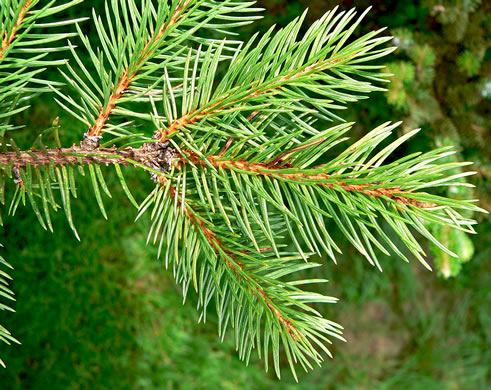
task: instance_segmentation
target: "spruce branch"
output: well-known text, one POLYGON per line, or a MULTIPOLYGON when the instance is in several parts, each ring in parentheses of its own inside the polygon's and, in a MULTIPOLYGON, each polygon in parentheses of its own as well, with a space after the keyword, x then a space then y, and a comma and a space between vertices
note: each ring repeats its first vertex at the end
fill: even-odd
MULTIPOLYGON (((281 257, 271 256, 269 248, 263 248, 257 251, 246 246, 237 246, 237 241, 233 242, 221 232, 218 226, 205 219, 186 197, 179 193, 169 180, 162 176, 159 182, 162 188, 157 188, 155 194, 163 192, 163 197, 156 197, 153 216, 161 218, 155 214, 155 210, 165 204, 163 213, 169 218, 178 217, 170 227, 164 227, 162 232, 154 231, 155 221, 149 234, 158 233, 167 238, 166 262, 175 245, 179 247, 181 261, 175 263, 181 270, 174 272, 182 278, 185 292, 191 273, 195 289, 200 292, 199 306, 203 309, 203 315, 212 295, 217 302, 222 338, 229 320, 235 330, 237 348, 242 359, 248 360, 255 343, 259 353, 264 350, 266 356, 270 337, 275 350, 275 340, 281 337, 288 354, 293 373, 296 376, 291 356, 295 356, 305 369, 312 368, 309 358, 319 365, 323 358, 314 346, 321 346, 324 351, 328 352, 322 344, 326 336, 341 338, 339 325, 321 318, 319 313, 305 304, 316 302, 336 302, 334 298, 306 292, 296 288, 294 284, 281 282, 278 278, 287 274, 316 266, 311 263, 305 263, 299 259, 285 254, 281 257), (179 244, 181 235, 188 231, 179 216, 184 214, 188 222, 199 232, 203 245, 199 246, 192 245, 194 239, 188 237, 184 245, 179 244), (202 264, 199 282, 195 262, 191 264, 186 249, 193 253, 195 248, 204 252, 202 258, 208 260, 207 264, 202 264), (260 323, 264 314, 270 327, 269 332, 262 342, 258 330, 245 327, 260 323), (169 229, 177 233, 171 240, 166 233, 169 229), (210 273, 210 268, 217 278, 213 276, 208 279, 202 276, 210 273), (259 258, 264 265, 258 267, 259 258), (293 311, 292 306, 298 309, 293 311)), ((145 201, 140 208, 144 210, 150 206, 145 201)), ((275 359, 275 371, 280 375, 278 363, 275 359)), ((311 282, 323 282, 318 280, 311 282)))
MULTIPOLYGON (((202 133, 213 131, 221 122, 229 122, 236 129, 219 129, 229 138, 239 133, 246 120, 236 113, 283 111, 285 115, 296 113, 309 113, 320 118, 338 118, 330 110, 343 108, 334 102, 343 103, 363 98, 363 96, 348 93, 342 90, 367 93, 383 89, 349 76, 351 72, 360 77, 384 82, 387 75, 381 74, 375 76, 362 69, 379 69, 380 66, 357 66, 359 62, 373 60, 391 52, 394 48, 375 49, 391 37, 374 37, 384 29, 368 34, 345 47, 341 46, 350 36, 368 10, 348 27, 349 22, 353 20, 356 14, 354 10, 338 13, 334 10, 325 14, 301 39, 296 40, 305 14, 272 37, 269 30, 253 48, 254 38, 236 53, 230 62, 229 68, 215 89, 210 79, 216 78, 217 65, 216 56, 221 56, 225 41, 215 51, 210 47, 201 68, 201 73, 198 77, 196 62, 191 75, 187 74, 192 68, 189 55, 186 64, 183 87, 181 91, 181 115, 177 114, 176 94, 171 94, 164 103, 165 116, 163 120, 169 123, 160 130, 162 143, 179 130, 187 128, 202 133), (322 98, 311 97, 306 93, 319 94, 322 98)), ((167 91, 172 88, 167 80, 167 91)))
MULTIPOLYGON (((421 202, 403 196, 407 193, 402 190, 400 186, 386 187, 379 187, 381 183, 379 182, 360 184, 348 184, 342 181, 333 181, 332 177, 326 173, 310 174, 300 171, 293 173, 283 173, 284 169, 271 167, 274 162, 270 164, 264 163, 250 163, 245 160, 230 160, 224 159, 220 156, 211 155, 202 160, 197 154, 191 152, 186 155, 186 159, 182 158, 181 162, 185 163, 189 161, 195 165, 200 165, 204 167, 211 165, 217 169, 231 169, 252 175, 278 178, 290 181, 294 181, 305 184, 308 183, 316 183, 321 186, 325 186, 329 188, 338 187, 348 192, 356 192, 376 198, 384 197, 389 198, 400 204, 410 204, 416 207, 425 208, 433 208, 439 205, 435 203, 421 202)), ((302 150, 298 148, 295 150, 302 150)))
MULTIPOLYGON (((70 45, 73 56, 84 73, 84 77, 80 76, 72 67, 68 65, 68 74, 61 74, 80 96, 80 103, 76 102, 72 97, 58 92, 63 101, 58 102, 89 127, 87 133, 88 137, 97 137, 101 136, 110 116, 118 112, 118 106, 126 101, 131 101, 161 94, 154 88, 162 78, 157 72, 167 66, 172 70, 179 69, 182 62, 180 55, 187 48, 186 41, 196 40, 205 45, 212 44, 213 40, 198 37, 197 33, 201 29, 224 27, 228 29, 252 22, 258 17, 253 14, 259 10, 251 7, 255 2, 198 0, 173 0, 169 2, 160 2, 155 10, 152 0, 144 0, 140 11, 132 2, 122 1, 120 6, 117 1, 112 3, 112 13, 106 6, 106 24, 94 11, 93 16, 102 48, 95 48, 77 25, 78 34, 90 56, 93 70, 81 60, 75 48, 70 45), (223 20, 228 23, 212 23, 223 20), (137 95, 125 97, 130 93, 137 95), (97 75, 98 79, 94 78, 93 74, 97 75)), ((230 41, 231 46, 228 50, 233 50, 234 41, 230 41)), ((120 109, 120 113, 128 114, 125 110, 120 109)), ((131 111, 132 116, 138 114, 131 111)))
POLYGON ((2 40, 2 44, 0 50, 0 60, 2 59, 6 50, 11 44, 13 40, 17 37, 17 32, 23 23, 26 15, 28 11, 31 6, 31 0, 26 0, 21 6, 21 7, 18 11, 18 15, 15 24, 11 27, 10 31, 1 31, 2 40))
MULTIPOLYGON (((58 122, 41 134, 29 150, 16 147, 14 127, 0 124, 0 203, 14 216, 19 206, 30 205, 43 228, 52 231, 51 213, 63 208, 71 229, 79 238, 71 208, 79 193, 76 181, 87 174, 94 190, 94 201, 107 220, 104 199, 112 197, 103 166, 112 166, 128 199, 138 210, 137 219, 149 213, 150 225, 147 241, 158 246, 158 254, 171 269, 186 298, 190 285, 196 290, 201 319, 205 321, 208 304, 215 303, 221 339, 231 326, 240 358, 248 361, 254 348, 268 367, 268 354, 272 352, 275 371, 280 376, 280 349, 284 352, 294 375, 296 362, 306 370, 322 362, 332 338, 342 339, 340 326, 322 317, 312 304, 337 302, 335 298, 304 290, 305 285, 327 282, 323 279, 302 279, 299 272, 320 266, 310 261, 313 254, 326 254, 334 260, 341 247, 330 233, 334 223, 345 238, 374 265, 381 269, 379 254, 394 254, 406 260, 408 251, 427 267, 425 252, 414 233, 421 234, 450 256, 456 255, 436 240, 428 229, 427 223, 475 234, 468 212, 483 211, 471 201, 450 199, 424 191, 441 187, 463 185, 462 178, 473 173, 461 169, 469 163, 444 162, 454 151, 447 147, 394 159, 394 150, 419 131, 415 130, 388 142, 399 123, 383 123, 336 155, 333 151, 345 141, 352 124, 343 122, 334 111, 384 88, 371 84, 388 81, 382 66, 369 63, 393 51, 383 45, 392 38, 378 36, 382 29, 353 40, 352 34, 368 10, 358 17, 355 11, 327 13, 300 36, 305 13, 279 32, 270 31, 245 43, 198 36, 201 29, 213 29, 221 33, 256 19, 253 2, 198 0, 142 1, 138 7, 133 0, 107 0, 104 20, 94 12, 93 19, 101 46, 97 48, 77 24, 76 28, 90 62, 82 58, 80 48, 67 43, 77 67, 70 63, 60 73, 75 93, 67 94, 58 83, 38 79, 41 64, 62 65, 43 57, 62 48, 46 48, 42 45, 74 36, 70 33, 50 35, 46 41, 33 40, 46 49, 46 54, 34 55, 35 70, 27 71, 21 58, 8 63, 8 72, 0 74, 0 83, 13 82, 13 88, 0 93, 0 120, 21 111, 34 83, 45 83, 57 96, 61 107, 86 125, 79 143, 65 148, 60 142, 58 122), (152 180, 156 186, 141 204, 134 199, 121 168, 132 167, 145 172, 142 183, 152 180), (151 121, 153 135, 139 131, 134 119, 151 121), (341 123, 319 131, 319 120, 341 123), (56 147, 45 145, 47 137, 54 136, 56 147)), ((12 50, 18 40, 28 35, 18 31, 37 27, 36 17, 51 15, 82 0, 32 11, 38 0, 14 1, 8 28, 2 62, 12 54, 34 52, 12 50)), ((1 286, 9 278, 0 272, 0 294, 10 299, 13 294, 1 286)), ((15 340, 0 326, 0 340, 15 340)), ((59 26, 79 21, 60 21, 59 26)))
MULTIPOLYGON (((17 157, 22 159, 22 154, 13 139, 5 140, 6 131, 13 132, 17 129, 10 124, 10 118, 27 108, 26 102, 30 96, 43 90, 43 86, 50 86, 54 88, 60 84, 43 79, 39 76, 46 67, 60 65, 64 62, 44 58, 51 52, 63 50, 63 46, 51 45, 73 35, 69 33, 59 32, 39 34, 38 29, 43 28, 50 29, 71 24, 84 19, 68 20, 58 23, 43 24, 42 19, 61 12, 83 0, 73 0, 55 6, 55 0, 40 7, 39 0, 10 0, 1 2, 0 9, 0 36, 2 40, 0 50, 0 143, 2 147, 2 158, 9 166, 2 166, 0 174, 0 204, 5 205, 5 194, 6 178, 11 179, 16 187, 18 193, 22 194, 26 186, 30 187, 31 181, 25 183, 21 171, 9 155, 9 150, 13 150, 17 157)), ((4 271, 0 269, 0 297, 15 302, 13 291, 8 288, 11 277, 4 271)), ((0 341, 10 344, 19 343, 6 328, 0 325, 0 341)), ((8 262, 0 254, 0 264, 5 268, 12 268, 8 262)), ((14 311, 10 306, 0 302, 0 311, 14 311)), ((17 208, 18 202, 10 208, 11 213, 17 208)), ((4 224, 0 213, 0 225, 4 224)), ((0 357, 0 365, 6 366, 0 357)))
POLYGON ((47 87, 57 88, 61 84, 38 77, 46 67, 63 65, 66 61, 44 59, 49 53, 67 49, 62 46, 57 46, 53 44, 74 35, 73 33, 60 32, 59 27, 66 26, 85 19, 66 20, 61 23, 41 23, 43 19, 63 11, 72 6, 84 0, 73 0, 56 6, 51 2, 39 8, 39 0, 12 0, 2 5, 4 11, 0 16, 0 32, 2 39, 2 45, 0 49, 0 62, 1 66, 0 75, 0 134, 2 138, 7 130, 14 130, 9 124, 10 117, 26 109, 26 101, 31 95, 42 92, 47 87), (39 34, 37 29, 55 29, 54 33, 39 34))
MULTIPOLYGON (((261 233, 269 238, 272 247, 277 248, 271 229, 267 226, 268 214, 264 209, 256 209, 257 205, 267 203, 283 216, 285 224, 290 227, 289 236, 302 254, 302 240, 311 251, 321 254, 320 247, 335 260, 334 252, 340 250, 329 235, 326 221, 333 220, 351 242, 371 263, 380 267, 372 245, 388 255, 386 246, 401 257, 406 259, 396 243, 384 233, 378 217, 382 216, 414 255, 427 267, 423 250, 409 230, 414 229, 435 243, 434 237, 424 228, 422 221, 435 222, 473 233, 473 222, 457 211, 482 210, 467 201, 449 200, 417 190, 442 185, 459 185, 458 179, 473 172, 445 177, 444 173, 467 163, 445 164, 438 165, 432 163, 454 153, 447 148, 426 153, 418 153, 385 165, 381 164, 403 140, 394 141, 372 157, 373 149, 386 138, 398 124, 384 124, 329 162, 313 167, 309 166, 322 157, 326 150, 338 143, 338 138, 350 128, 349 124, 334 127, 317 135, 324 142, 305 141, 304 145, 289 150, 290 162, 285 166, 273 165, 286 153, 281 151, 287 140, 291 143, 298 134, 290 134, 274 139, 270 143, 246 149, 246 141, 234 148, 233 143, 228 143, 227 152, 216 155, 202 147, 199 153, 182 149, 176 167, 189 165, 196 174, 190 175, 187 182, 181 181, 181 186, 196 189, 202 201, 207 203, 210 210, 221 209, 227 220, 230 213, 223 207, 224 202, 232 207, 232 215, 240 221, 240 230, 253 242, 258 234, 247 227, 251 218, 261 226, 261 233), (204 196, 199 189, 213 188, 219 182, 224 192, 204 196), (245 202, 248 206, 246 215, 239 210, 245 202), (296 233, 295 224, 301 233, 301 240, 296 233)), ((453 257, 452 252, 440 246, 445 251, 453 257)), ((416 130, 407 136, 415 136, 416 130)))
POLYGON ((94 124, 88 131, 88 136, 95 137, 100 136, 105 125, 109 117, 123 93, 127 90, 141 67, 158 45, 165 33, 177 23, 184 15, 191 0, 184 1, 180 0, 170 16, 169 20, 163 23, 154 35, 150 36, 150 37, 141 51, 136 58, 136 65, 130 70, 129 68, 125 69, 121 77, 115 86, 114 90, 109 99, 107 106, 101 107, 101 111, 94 124))
MULTIPOLYGON (((231 110, 235 106, 239 106, 245 103, 252 98, 261 97, 278 94, 281 89, 290 82, 294 82, 304 76, 308 76, 317 71, 323 69, 322 65, 334 65, 344 59, 336 59, 338 60, 327 61, 325 64, 319 63, 311 65, 306 68, 294 73, 280 77, 278 80, 274 80, 269 83, 258 88, 252 86, 246 95, 237 97, 230 100, 223 96, 218 100, 209 104, 208 107, 199 108, 175 120, 166 128, 160 130, 160 141, 164 142, 174 133, 185 127, 212 115, 222 113, 228 109, 231 110)), ((257 110, 255 112, 259 113, 261 111, 257 110)))
MULTIPOLYGON (((251 276, 247 274, 243 263, 239 261, 234 253, 228 249, 224 245, 212 230, 208 227, 206 222, 196 216, 196 213, 186 201, 181 199, 177 193, 175 187, 169 186, 169 194, 171 198, 177 200, 178 207, 182 207, 184 212, 191 222, 203 235, 210 245, 215 251, 216 255, 221 257, 225 262, 228 267, 237 277, 239 281, 243 280, 248 285, 258 285, 257 281, 253 280, 251 276)), ((254 295, 259 294, 263 298, 264 302, 280 323, 295 341, 299 341, 299 336, 297 330, 290 320, 286 319, 284 315, 279 311, 263 288, 258 288, 251 293, 254 295)), ((165 178, 159 182, 164 185, 165 178)), ((252 251, 246 251, 247 254, 252 254, 252 251)))

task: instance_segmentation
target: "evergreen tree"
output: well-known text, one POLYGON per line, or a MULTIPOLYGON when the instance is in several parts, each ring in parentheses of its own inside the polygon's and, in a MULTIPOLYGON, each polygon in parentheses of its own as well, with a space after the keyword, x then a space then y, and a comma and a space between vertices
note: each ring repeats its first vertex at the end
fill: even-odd
MULTIPOLYGON (((482 4, 478 1, 426 1, 428 17, 433 17, 432 21, 441 25, 441 30, 421 32, 403 28, 393 30, 394 40, 399 48, 400 60, 388 63, 388 70, 395 75, 388 88, 387 95, 388 101, 405 116, 405 130, 409 131, 415 127, 426 126, 433 139, 432 143, 438 146, 452 145, 461 153, 447 157, 447 161, 456 161, 462 157, 474 159, 477 168, 485 179, 490 163, 486 150, 490 137, 486 130, 489 126, 485 104, 489 97, 487 92, 489 71, 484 57, 491 44, 486 39, 491 26, 489 22, 489 4, 482 4), (440 74, 451 74, 453 77, 441 77, 440 74)), ((439 241, 449 247, 459 256, 458 260, 452 258, 432 244, 431 249, 439 272, 446 278, 457 275, 460 271, 463 263, 471 259, 475 251, 473 243, 467 233, 428 223, 428 227, 439 241)), ((486 195, 485 190, 480 193, 466 186, 454 187, 446 187, 447 195, 464 199, 477 196, 486 205, 486 195)), ((453 170, 452 174, 462 173, 465 169, 461 167, 453 170)), ((467 217, 473 217, 472 213, 467 213, 467 217)))
MULTIPOLYGON (((425 225, 430 222, 446 229, 473 233, 474 222, 465 213, 480 210, 472 201, 439 196, 425 191, 436 187, 467 185, 460 179, 473 172, 453 171, 469 164, 444 160, 455 152, 448 146, 425 153, 416 153, 394 160, 391 152, 419 131, 414 130, 390 143, 389 138, 399 123, 384 123, 342 150, 352 123, 344 123, 336 111, 374 91, 382 91, 389 75, 373 62, 394 50, 383 45, 392 39, 375 31, 353 40, 352 34, 367 13, 329 11, 301 35, 305 13, 280 31, 272 30, 245 43, 229 39, 234 29, 259 17, 253 2, 242 1, 186 0, 152 1, 108 0, 100 15, 93 11, 93 25, 99 37, 98 44, 87 38, 76 19, 49 23, 41 20, 84 1, 9 0, 1 4, 2 47, 0 51, 0 144, 0 201, 12 216, 20 205, 30 204, 42 227, 52 231, 50 213, 63 208, 72 231, 79 237, 71 211, 80 177, 87 175, 94 188, 94 203, 107 219, 103 198, 112 196, 105 179, 109 171, 102 166, 112 166, 130 202, 138 209, 137 218, 148 212, 151 218, 148 237, 186 295, 190 287, 196 292, 203 321, 209 304, 213 303, 219 316, 221 338, 229 326, 233 328, 239 356, 247 362, 253 349, 264 359, 267 370, 269 350, 279 377, 280 349, 284 353, 294 374, 296 362, 306 370, 322 361, 331 337, 341 339, 341 326, 322 317, 311 304, 334 303, 337 299, 304 289, 304 285, 327 282, 322 279, 301 278, 302 271, 320 266, 309 259, 315 254, 328 256, 334 261, 339 248, 327 225, 332 221, 349 242, 380 270, 377 253, 394 254, 407 261, 409 252, 428 268, 423 248, 413 234, 418 233, 452 257, 456 255, 437 240, 425 225), (50 90, 61 106, 80 122, 80 143, 66 146, 59 137, 59 121, 36 138, 31 147, 17 147, 19 128, 9 123, 12 116, 24 109, 33 94, 50 90), (129 166, 142 171, 141 180, 156 184, 148 197, 140 202, 134 199, 122 173, 129 166), (57 67, 66 81, 66 86, 42 77, 45 67, 57 67), (70 50, 73 60, 67 63, 53 59, 59 50, 70 50), (58 42, 77 35, 84 47, 58 42), (73 25, 77 32, 61 33, 57 29, 73 25), (327 121, 336 122, 326 129, 318 128, 327 121), (82 61, 81 53, 85 50, 91 62, 82 61), (56 28, 56 33, 39 32, 46 28, 56 28), (333 157, 327 152, 341 150, 333 157)), ((13 292, 7 288, 8 274, 0 272, 0 294, 13 300, 13 292)), ((0 328, 2 341, 16 342, 6 329, 0 328)))

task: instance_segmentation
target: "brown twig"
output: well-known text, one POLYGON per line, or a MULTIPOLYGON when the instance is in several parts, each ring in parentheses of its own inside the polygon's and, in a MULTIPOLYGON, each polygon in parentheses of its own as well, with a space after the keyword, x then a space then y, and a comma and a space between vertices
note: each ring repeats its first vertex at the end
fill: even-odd
POLYGON ((125 159, 130 159, 149 168, 154 168, 155 164, 155 160, 159 158, 158 153, 149 153, 144 147, 134 148, 129 147, 118 151, 117 147, 105 148, 100 148, 95 151, 86 149, 79 146, 74 145, 69 148, 61 148, 40 150, 22 151, 18 153, 14 152, 0 153, 0 166, 7 166, 11 163, 14 170, 22 169, 29 165, 35 168, 52 164, 56 166, 71 164, 90 164, 95 163, 101 165, 115 165, 113 164, 129 165, 125 159))
MULTIPOLYGON (((205 167, 209 164, 218 169, 236 169, 242 172, 249 172, 252 174, 267 177, 274 177, 301 182, 312 181, 318 181, 317 185, 332 188, 339 187, 346 191, 360 193, 374 198, 385 197, 389 198, 402 205, 410 204, 419 208, 432 208, 437 206, 437 204, 428 202, 421 202, 404 196, 407 192, 402 190, 400 186, 370 188, 379 185, 375 183, 359 184, 351 184, 341 181, 332 182, 332 177, 324 173, 314 174, 300 173, 284 173, 281 167, 276 168, 264 163, 251 163, 245 160, 231 160, 221 159, 221 156, 207 156, 205 162, 205 159, 192 152, 186 152, 186 157, 191 163, 205 167)), ((187 163, 186 159, 182 156, 181 163, 187 163)))

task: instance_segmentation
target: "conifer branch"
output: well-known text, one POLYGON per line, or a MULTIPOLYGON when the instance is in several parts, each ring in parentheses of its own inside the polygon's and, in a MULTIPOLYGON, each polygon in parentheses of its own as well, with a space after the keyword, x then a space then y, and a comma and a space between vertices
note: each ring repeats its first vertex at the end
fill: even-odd
MULTIPOLYGON (((281 325, 283 326, 294 340, 298 341, 300 336, 298 331, 290 320, 283 315, 263 288, 259 287, 259 283, 250 275, 248 275, 243 264, 237 259, 235 254, 226 247, 209 227, 207 223, 200 218, 196 217, 197 213, 192 208, 187 201, 183 202, 173 186, 170 184, 169 191, 171 199, 177 199, 178 207, 184 209, 184 212, 194 226, 201 231, 203 235, 214 250, 216 254, 220 259, 224 260, 227 266, 237 278, 237 283, 245 282, 247 288, 255 297, 259 294, 268 308, 281 325)), ((168 180, 163 176, 161 176, 160 184, 164 184, 168 180)))
MULTIPOLYGON (((407 259, 400 244, 426 266, 425 252, 413 232, 421 234, 451 256, 455 255, 436 240, 426 226, 431 223, 461 232, 474 233, 470 212, 484 211, 470 201, 452 199, 424 192, 429 188, 465 185, 460 179, 473 173, 459 169, 469 163, 440 162, 453 153, 448 147, 391 160, 394 150, 419 130, 415 130, 387 143, 398 123, 383 123, 340 153, 333 153, 351 127, 333 112, 374 92, 384 90, 371 82, 386 82, 388 74, 380 72, 383 66, 367 64, 395 49, 380 47, 392 38, 376 36, 382 29, 352 40, 352 34, 367 12, 356 18, 356 11, 328 12, 300 37, 305 13, 279 32, 271 31, 246 43, 198 37, 197 30, 208 27, 220 32, 256 20, 252 1, 179 0, 159 1, 157 8, 151 0, 124 0, 106 1, 106 23, 94 12, 94 22, 101 46, 96 48, 77 24, 78 34, 30 34, 39 18, 57 13, 83 0, 70 0, 62 5, 31 12, 39 0, 14 0, 15 10, 1 7, 0 20, 8 31, 2 31, 0 92, 0 204, 13 216, 19 207, 29 203, 43 229, 52 231, 51 212, 63 209, 70 227, 78 238, 72 213, 72 202, 78 195, 77 179, 87 173, 94 190, 94 201, 107 220, 103 196, 112 197, 102 166, 112 166, 129 201, 138 209, 137 219, 149 211, 150 226, 147 241, 158 245, 158 254, 173 271, 185 297, 191 284, 198 294, 198 307, 204 320, 209 302, 215 302, 221 336, 232 326, 240 359, 249 360, 253 348, 264 358, 267 369, 270 346, 278 377, 281 346, 295 376, 295 362, 307 370, 324 360, 321 352, 331 355, 326 346, 332 336, 342 340, 340 326, 322 317, 311 304, 336 302, 335 298, 303 290, 305 284, 326 282, 322 279, 304 279, 295 273, 320 266, 310 261, 312 254, 334 256, 341 249, 330 233, 334 223, 347 241, 379 269, 378 252, 407 259), (30 150, 20 149, 14 140, 16 128, 8 123, 8 117, 22 111, 34 83, 46 84, 59 97, 62 108, 82 122, 87 130, 79 144, 64 148, 59 139, 59 123, 39 135, 30 150), (43 66, 60 66, 63 62, 43 58, 65 47, 45 48, 45 44, 76 35, 82 40, 90 59, 88 67, 73 44, 67 44, 78 67, 67 64, 67 72, 59 71, 76 94, 66 94, 59 83, 38 78, 43 66), (141 182, 155 181, 154 190, 140 203, 135 200, 120 168, 129 166, 147 172, 141 182), (153 138, 145 130, 138 134, 133 119, 152 121, 153 138), (318 119, 342 123, 320 131, 316 126, 318 119), (32 38, 15 50, 10 50, 24 37, 32 38), (55 137, 49 147, 43 143, 49 134, 55 137), (100 143, 104 133, 115 137, 100 143), (28 60, 16 53, 33 54, 28 60)), ((13 293, 6 288, 8 275, 0 274, 0 293, 13 300, 13 293)), ((16 342, 9 332, 0 326, 0 341, 16 342)), ((76 23, 79 19, 45 24, 45 28, 76 23)))
MULTIPOLYGON (((83 76, 79 74, 69 65, 67 74, 61 72, 67 81, 81 96, 80 102, 60 91, 55 91, 61 99, 60 105, 88 126, 87 137, 100 137, 108 123, 110 117, 116 113, 131 113, 130 115, 144 115, 120 107, 125 102, 155 96, 162 95, 154 90, 158 82, 164 78, 156 72, 167 67, 171 71, 178 72, 183 62, 181 55, 184 50, 188 48, 187 41, 197 41, 206 46, 214 43, 214 39, 200 38, 197 33, 200 29, 213 28, 217 30, 223 24, 211 22, 225 20, 224 27, 230 28, 249 23, 259 17, 250 14, 259 10, 251 7, 255 2, 227 0, 223 1, 207 0, 173 0, 169 2, 159 2, 155 10, 152 0, 143 0, 140 10, 133 4, 112 5, 112 18, 108 6, 105 25, 99 16, 93 15, 101 47, 94 49, 93 44, 77 25, 78 34, 89 54, 92 63, 83 64, 74 47, 69 45, 73 55, 83 72, 83 76), (133 96, 126 97, 130 91, 133 96)), ((235 50, 236 41, 230 41, 228 50, 235 50)), ((225 55, 218 59, 223 60, 225 55)))
POLYGON ((4 31, 0 32, 1 36, 3 37, 1 46, 0 51, 0 61, 3 59, 4 53, 9 46, 17 36, 17 32, 23 23, 26 15, 31 5, 31 0, 25 0, 23 5, 20 9, 16 22, 13 26, 10 31, 4 31))
POLYGON ((161 43, 161 39, 167 31, 177 23, 177 21, 183 17, 187 6, 190 2, 190 0, 180 1, 171 15, 169 20, 164 22, 157 31, 155 35, 149 37, 143 48, 137 57, 136 64, 131 71, 127 68, 124 71, 108 101, 107 105, 100 108, 100 113, 92 127, 88 130, 87 135, 93 137, 97 137, 101 135, 102 131, 115 107, 125 91, 128 90, 134 78, 144 62, 148 59, 153 48, 161 43))
MULTIPOLYGON (((245 96, 241 96, 234 99, 228 99, 228 96, 222 97, 217 101, 211 102, 204 107, 198 108, 192 112, 182 116, 174 121, 166 128, 160 129, 160 142, 165 142, 169 137, 180 129, 190 125, 200 120, 216 113, 225 114, 226 110, 246 102, 250 99, 259 97, 270 94, 275 95, 282 89, 304 76, 308 76, 323 71, 336 64, 345 62, 356 56, 356 54, 352 54, 344 58, 339 58, 321 61, 290 73, 283 76, 274 78, 263 85, 257 86, 252 84, 245 94, 245 96)), ((254 117, 252 114, 249 120, 254 117)))
MULTIPOLYGON (((332 176, 324 173, 316 174, 307 174, 302 172, 294 173, 281 173, 285 168, 273 168, 264 163, 253 163, 243 160, 230 160, 224 159, 219 155, 212 155, 202 158, 193 152, 183 151, 187 158, 181 156, 178 163, 182 164, 191 163, 198 166, 206 167, 210 165, 218 169, 231 169, 257 176, 271 177, 296 181, 300 184, 315 184, 323 187, 334 188, 338 187, 348 192, 356 192, 376 198, 385 197, 403 205, 410 204, 415 207, 422 208, 433 208, 439 205, 432 202, 420 202, 414 199, 405 197, 405 194, 411 194, 411 192, 403 191, 400 186, 372 188, 380 185, 380 182, 360 184, 348 184, 342 181, 334 181, 332 176)), ((129 159, 150 168, 157 168, 164 164, 158 160, 158 156, 145 147, 135 148, 130 147, 119 150, 115 146, 108 148, 87 149, 83 146, 73 146, 69 148, 64 148, 10 152, 0 154, 0 166, 7 166, 11 164, 12 168, 21 169, 29 165, 35 168, 52 164, 58 166, 69 164, 90 164, 109 165, 120 164, 127 167, 129 159)), ((196 222, 198 226, 203 227, 200 223, 196 222)))
MULTIPOLYGON (((389 198, 398 203, 405 205, 410 204, 415 207, 422 208, 433 208, 439 205, 432 202, 420 202, 414 199, 407 198, 403 195, 411 193, 402 190, 400 186, 384 187, 380 187, 380 182, 361 184, 348 184, 342 181, 333 181, 333 177, 325 173, 313 174, 304 173, 300 171, 296 173, 283 173, 284 168, 273 168, 270 164, 262 163, 252 163, 245 160, 230 160, 224 159, 219 155, 216 156, 212 155, 202 158, 195 153, 191 152, 184 152, 187 158, 181 157, 180 162, 185 163, 189 162, 202 167, 212 166, 218 169, 234 169, 241 172, 259 176, 270 177, 296 181, 300 184, 306 184, 313 183, 324 187, 333 188, 338 187, 348 192, 356 192, 376 198, 384 197, 389 198)), ((296 150, 302 150, 305 148, 297 148, 296 150)))
MULTIPOLYGON (((50 52, 62 51, 65 47, 49 46, 74 34, 60 32, 39 34, 38 28, 42 27, 49 29, 71 24, 84 19, 66 20, 61 23, 40 23, 41 19, 65 10, 83 0, 70 0, 60 5, 54 5, 55 1, 48 2, 38 9, 39 0, 16 0, 0 2, 0 61, 1 65, 0 80, 0 144, 2 148, 0 160, 5 161, 6 165, 0 164, 0 209, 4 206, 6 201, 5 190, 7 179, 12 180, 17 192, 11 205, 9 212, 13 214, 23 199, 25 205, 26 190, 33 205, 32 192, 32 177, 29 170, 27 176, 23 176, 24 172, 20 167, 27 156, 20 151, 13 139, 4 139, 8 131, 11 136, 18 128, 10 123, 12 117, 21 112, 27 108, 26 102, 30 95, 42 92, 45 86, 56 88, 60 83, 42 79, 40 75, 48 66, 58 66, 66 62, 45 58, 50 52), (10 155, 13 150, 17 157, 10 155)), ((0 253, 0 297, 15 302, 13 291, 8 288, 11 278, 2 268, 12 268, 0 253)), ((20 343, 6 328, 0 325, 0 341, 9 344, 20 343)), ((8 305, 0 302, 0 311, 15 311, 8 305)), ((6 366, 0 357, 0 366, 6 366)), ((4 224, 0 212, 0 225, 4 224)), ((41 225, 46 226, 45 222, 40 219, 41 225)), ((48 216, 48 226, 52 227, 48 216)), ((43 198, 45 205, 47 200, 43 198)))

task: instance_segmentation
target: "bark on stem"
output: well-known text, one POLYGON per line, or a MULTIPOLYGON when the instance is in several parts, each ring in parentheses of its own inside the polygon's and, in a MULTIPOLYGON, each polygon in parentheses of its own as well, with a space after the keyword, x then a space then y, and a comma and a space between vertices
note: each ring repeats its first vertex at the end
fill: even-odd
MULTIPOLYGON (((74 145, 69 148, 63 148, 15 152, 0 153, 0 165, 7 166, 11 163, 13 168, 20 169, 25 168, 28 163, 33 167, 45 166, 51 163, 55 165, 75 164, 79 163, 84 164, 96 163, 102 165, 120 164, 125 166, 129 165, 128 160, 134 161, 151 169, 165 171, 169 164, 166 154, 162 154, 162 148, 152 148, 144 145, 155 145, 153 143, 147 143, 139 148, 126 148, 119 151, 116 147, 108 148, 98 148, 93 150, 74 145)), ((233 169, 243 172, 248 172, 253 175, 291 180, 310 185, 315 184, 323 187, 334 188, 338 187, 348 192, 357 192, 373 198, 387 197, 402 205, 410 204, 419 208, 432 208, 439 205, 429 202, 422 202, 403 196, 411 192, 402 190, 400 186, 376 187, 377 183, 355 184, 350 184, 343 181, 333 181, 330 175, 323 173, 312 175, 304 173, 283 173, 281 167, 275 168, 263 163, 250 163, 244 160, 230 160, 224 159, 220 156, 209 156, 205 159, 191 152, 185 152, 187 159, 181 156, 177 164, 185 164, 189 161, 195 165, 205 167, 211 165, 218 169, 233 169), (314 180, 319 182, 312 184, 314 180)))
POLYGON ((35 168, 41 166, 46 166, 53 163, 56 166, 68 164, 88 164, 95 163, 101 165, 108 165, 117 164, 128 165, 126 161, 127 158, 150 167, 149 161, 154 157, 141 148, 128 148, 118 151, 116 147, 108 148, 101 148, 94 150, 88 150, 74 144, 71 148, 60 148, 52 149, 15 152, 0 153, 0 165, 7 166, 12 163, 14 168, 21 169, 26 167, 28 164, 35 168))
MULTIPOLYGON (((330 188, 339 187, 348 192, 357 192, 375 198, 386 197, 404 205, 410 204, 419 208, 429 208, 436 207, 437 204, 429 202, 420 202, 414 199, 403 197, 408 192, 402 190, 400 186, 380 187, 374 189, 375 183, 359 184, 351 184, 341 181, 332 182, 332 177, 324 173, 317 174, 295 173, 283 173, 281 167, 277 168, 271 167, 270 164, 260 163, 253 163, 243 160, 230 160, 224 159, 220 156, 207 156, 205 159, 193 153, 187 151, 186 156, 193 164, 205 167, 209 164, 218 169, 235 169, 242 172, 246 171, 254 175, 269 177, 273 177, 296 181, 300 183, 314 180, 318 181, 317 185, 330 188)), ((187 163, 186 159, 182 158, 180 162, 187 163)))

